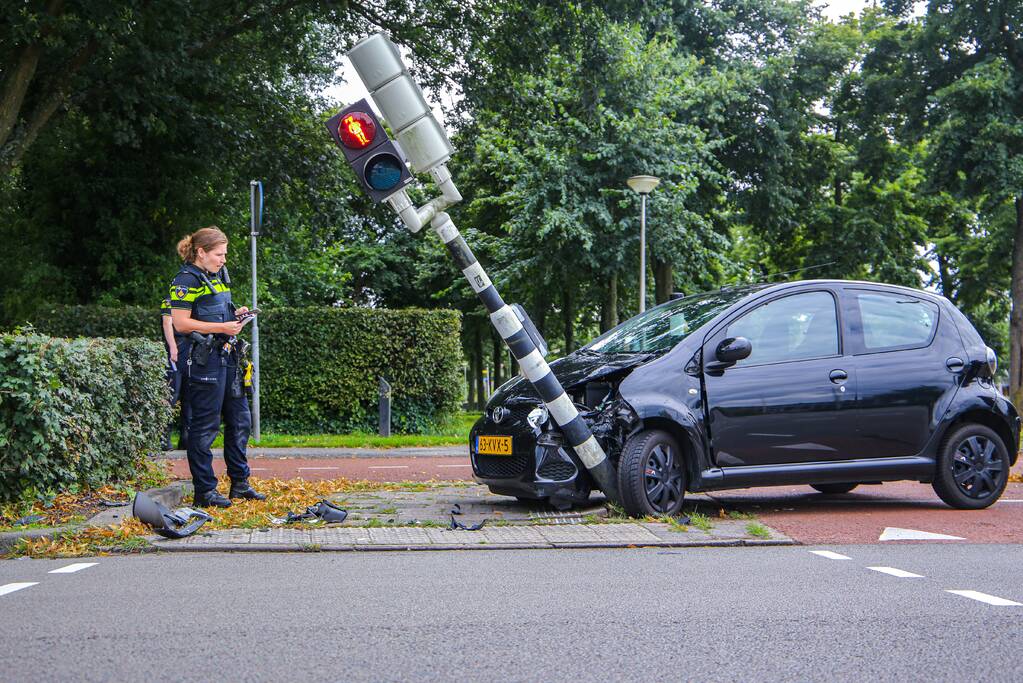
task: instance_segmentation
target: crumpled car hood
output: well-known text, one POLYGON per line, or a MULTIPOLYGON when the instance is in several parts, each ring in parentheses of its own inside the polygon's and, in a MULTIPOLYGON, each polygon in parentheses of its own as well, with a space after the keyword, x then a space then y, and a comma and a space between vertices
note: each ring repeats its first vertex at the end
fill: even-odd
MULTIPOLYGON (((584 352, 577 352, 550 363, 551 369, 566 390, 570 390, 582 384, 641 365, 653 358, 654 354, 604 354, 584 352)), ((538 401, 539 397, 531 383, 521 376, 517 376, 503 385, 493 395, 487 405, 497 405, 510 402, 531 401, 538 401)))

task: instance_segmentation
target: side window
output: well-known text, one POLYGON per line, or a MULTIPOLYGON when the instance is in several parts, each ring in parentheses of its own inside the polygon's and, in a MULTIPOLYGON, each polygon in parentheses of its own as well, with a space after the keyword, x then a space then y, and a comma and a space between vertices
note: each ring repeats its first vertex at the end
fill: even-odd
POLYGON ((931 341, 938 319, 938 308, 934 303, 907 296, 876 292, 859 292, 855 295, 862 323, 864 347, 869 352, 924 346, 931 341))
POLYGON ((729 325, 724 334, 728 337, 745 337, 751 341, 752 354, 737 365, 760 364, 823 357, 837 355, 839 350, 838 324, 834 298, 828 292, 811 292, 777 299, 755 309, 729 325))

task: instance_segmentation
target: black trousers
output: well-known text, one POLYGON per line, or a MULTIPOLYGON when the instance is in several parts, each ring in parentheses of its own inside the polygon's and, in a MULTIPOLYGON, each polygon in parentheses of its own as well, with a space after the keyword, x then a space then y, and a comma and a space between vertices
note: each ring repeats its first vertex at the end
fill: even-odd
POLYGON ((196 494, 200 495, 216 489, 217 480, 212 465, 212 444, 218 433, 222 417, 224 424, 224 456, 228 473, 232 481, 240 481, 248 478, 250 472, 246 455, 247 443, 251 429, 251 415, 247 399, 243 392, 241 397, 232 397, 230 388, 238 368, 232 357, 213 352, 206 366, 192 365, 188 375, 186 401, 190 409, 187 455, 196 494))

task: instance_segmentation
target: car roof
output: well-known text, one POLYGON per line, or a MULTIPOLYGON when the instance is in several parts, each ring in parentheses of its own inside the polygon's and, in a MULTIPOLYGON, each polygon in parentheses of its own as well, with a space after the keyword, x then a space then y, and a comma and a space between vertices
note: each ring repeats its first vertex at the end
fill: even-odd
POLYGON ((816 285, 865 287, 883 289, 898 292, 903 292, 928 299, 937 303, 947 299, 939 294, 906 286, 870 281, 835 279, 813 279, 784 282, 773 284, 757 291, 761 294, 766 294, 778 292, 793 288, 803 288, 816 285))

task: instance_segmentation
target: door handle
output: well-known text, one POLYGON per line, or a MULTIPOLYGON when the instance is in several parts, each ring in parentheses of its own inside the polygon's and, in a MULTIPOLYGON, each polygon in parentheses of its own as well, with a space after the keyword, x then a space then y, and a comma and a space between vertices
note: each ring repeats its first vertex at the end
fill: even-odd
POLYGON ((848 380, 848 373, 841 369, 835 369, 830 372, 829 377, 832 383, 841 384, 848 380))
POLYGON ((955 373, 963 370, 965 366, 964 360, 958 357, 950 357, 946 360, 945 364, 948 370, 955 373))

